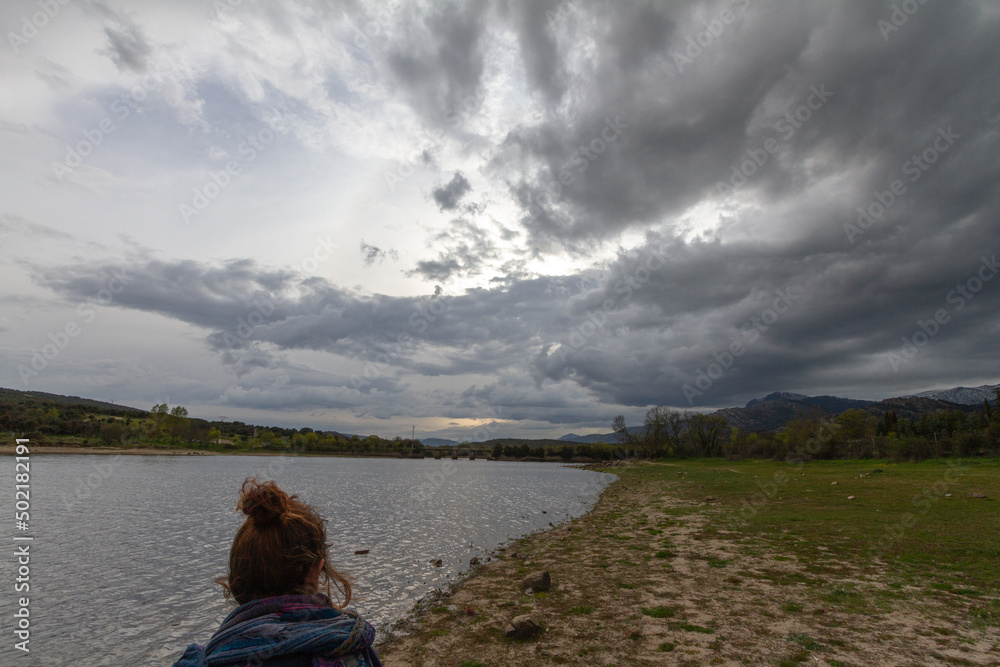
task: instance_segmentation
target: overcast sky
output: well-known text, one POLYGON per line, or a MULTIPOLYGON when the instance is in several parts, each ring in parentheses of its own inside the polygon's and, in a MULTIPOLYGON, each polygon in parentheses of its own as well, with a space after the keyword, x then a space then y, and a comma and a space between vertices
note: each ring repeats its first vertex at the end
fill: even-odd
POLYGON ((877 399, 935 388, 1000 382, 1000 268, 1000 5, 990 0, 611 2, 537 0, 457 3, 13 0, 0 4, 0 170, 0 385, 111 400, 148 409, 154 403, 184 404, 194 416, 367 433, 473 438, 607 432, 616 413, 637 421, 651 404, 698 410, 736 405, 776 390, 877 399))

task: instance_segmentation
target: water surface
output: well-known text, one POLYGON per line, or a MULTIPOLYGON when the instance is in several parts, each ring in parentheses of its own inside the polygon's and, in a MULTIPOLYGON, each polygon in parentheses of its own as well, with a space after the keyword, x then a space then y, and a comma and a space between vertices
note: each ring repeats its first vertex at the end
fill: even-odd
MULTIPOLYGON (((169 665, 190 642, 205 643, 230 609, 212 578, 225 573, 229 545, 242 518, 234 509, 240 484, 249 474, 272 480, 315 507, 327 520, 333 565, 356 579, 354 606, 380 629, 404 615, 417 600, 456 577, 474 555, 481 558, 505 541, 585 513, 613 476, 553 464, 476 461, 227 456, 161 456, 31 455, 31 604, 31 654, 13 650, 14 571, 13 547, 2 550, 7 593, 0 596, 5 642, 0 648, 0 663, 27 665, 169 665), (442 558, 444 567, 433 567, 431 559, 442 558)), ((0 471, 1 488, 14 489, 12 456, 0 471)), ((15 532, 12 519, 6 531, 11 537, 15 532)))

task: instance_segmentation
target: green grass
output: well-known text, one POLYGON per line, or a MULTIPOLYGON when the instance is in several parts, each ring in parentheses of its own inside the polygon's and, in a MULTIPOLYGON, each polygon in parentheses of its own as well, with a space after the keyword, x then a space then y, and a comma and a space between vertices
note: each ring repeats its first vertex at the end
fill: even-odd
POLYGON ((676 646, 673 642, 664 642, 659 645, 657 649, 660 652, 668 652, 673 651, 676 646))
POLYGON ((478 661, 472 660, 463 660, 459 665, 459 667, 485 667, 484 663, 478 661))
MULTIPOLYGON (((806 565, 817 579, 802 581, 812 588, 836 571, 833 559, 863 564, 879 558, 899 579, 953 581, 952 588, 940 590, 974 601, 978 596, 995 597, 1000 586, 1000 515, 994 501, 969 498, 971 492, 980 492, 993 499, 1000 499, 1000 459, 965 459, 957 461, 938 459, 912 463, 894 463, 883 460, 813 461, 800 465, 771 461, 725 461, 718 459, 686 459, 663 464, 614 469, 623 481, 684 482, 670 485, 670 494, 695 503, 707 494, 714 497, 713 507, 721 511, 702 532, 708 534, 718 530, 735 531, 741 540, 753 539, 752 549, 764 548, 778 558, 794 560, 806 565)), ((667 507, 662 513, 676 517, 699 511, 688 507, 667 507)), ((657 558, 673 557, 670 551, 659 551, 657 558)), ((834 596, 834 604, 854 603, 834 596)), ((669 525, 669 521, 659 520, 657 526, 669 525)))
POLYGON ((670 624, 670 628, 676 630, 680 630, 705 634, 712 634, 716 631, 714 629, 692 624, 685 622, 676 622, 670 624))
POLYGON ((571 608, 570 612, 575 615, 587 615, 591 614, 595 609, 591 606, 576 606, 571 608))
POLYGON ((641 610, 642 614, 655 618, 666 618, 673 617, 679 609, 677 607, 659 606, 649 608, 643 607, 641 610))

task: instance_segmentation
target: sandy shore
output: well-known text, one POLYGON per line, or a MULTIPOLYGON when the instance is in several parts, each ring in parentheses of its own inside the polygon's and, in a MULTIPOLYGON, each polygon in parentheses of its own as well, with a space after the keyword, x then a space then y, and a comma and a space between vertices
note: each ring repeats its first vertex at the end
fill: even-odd
MULTIPOLYGON (((196 451, 182 449, 121 448, 62 446, 41 446, 29 444, 31 455, 41 454, 98 454, 113 455, 117 454, 126 455, 165 455, 169 456, 184 455, 224 455, 228 453, 220 452, 196 451)), ((0 446, 0 454, 15 454, 15 446, 0 446)), ((260 455, 274 455, 274 452, 260 455)))
MULTIPOLYGON (((923 598, 892 600, 892 607, 862 608, 825 601, 802 582, 811 565, 759 547, 747 536, 709 526, 712 517, 724 511, 707 498, 683 501, 671 493, 679 479, 617 471, 622 478, 609 487, 591 513, 568 524, 517 541, 441 597, 422 604, 379 649, 386 667, 459 667, 567 664, 590 665, 739 665, 743 664, 906 665, 950 664, 1000 665, 1000 628, 972 628, 954 605, 968 602, 923 598), (514 617, 527 614, 545 628, 540 636, 528 640, 509 639, 503 631, 514 617), (552 590, 530 596, 521 594, 520 583, 527 574, 544 569, 551 574, 552 590)), ((856 563, 835 561, 837 570, 824 579, 831 586, 883 588, 893 581, 890 573, 862 574, 856 563)))

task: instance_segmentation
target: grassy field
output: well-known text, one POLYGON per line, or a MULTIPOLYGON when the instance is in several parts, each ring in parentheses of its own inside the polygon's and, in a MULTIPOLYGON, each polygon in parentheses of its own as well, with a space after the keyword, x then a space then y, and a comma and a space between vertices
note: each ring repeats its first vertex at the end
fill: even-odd
POLYGON ((811 462, 800 466, 763 461, 675 460, 613 469, 620 479, 608 489, 593 512, 567 526, 524 538, 416 618, 402 638, 390 642, 385 651, 387 666, 584 664, 591 665, 816 664, 841 665, 1000 665, 1000 460, 935 461, 907 464, 867 461, 811 462), (502 631, 512 617, 528 613, 546 628, 541 637, 524 641, 507 639, 502 631), (540 568, 552 573, 553 590, 529 596, 520 594, 519 578, 540 568))
POLYGON ((882 461, 819 461, 797 466, 773 462, 690 461, 625 469, 621 479, 659 483, 666 491, 668 479, 681 483, 669 485, 670 493, 694 502, 713 495, 713 505, 723 511, 713 515, 703 531, 734 530, 753 548, 769 549, 811 564, 818 575, 823 573, 822 563, 836 558, 874 567, 889 566, 902 584, 933 578, 942 580, 926 592, 960 590, 974 596, 973 589, 996 593, 1000 587, 1000 459, 956 461, 930 460, 918 463, 890 463, 882 461))

